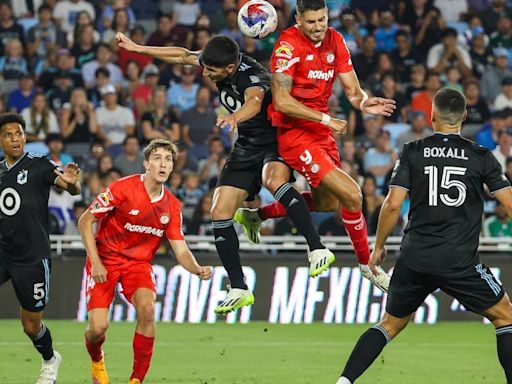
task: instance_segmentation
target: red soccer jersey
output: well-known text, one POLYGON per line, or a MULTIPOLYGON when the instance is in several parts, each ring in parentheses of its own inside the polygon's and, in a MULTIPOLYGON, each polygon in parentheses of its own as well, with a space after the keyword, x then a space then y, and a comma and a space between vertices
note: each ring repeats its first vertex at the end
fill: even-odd
POLYGON ((105 191, 98 195, 89 208, 90 212, 99 219, 97 231, 95 237, 99 255, 103 263, 107 265, 116 264, 130 260, 151 261, 164 236, 171 240, 183 240, 181 208, 179 201, 163 186, 161 196, 151 201, 143 182, 143 175, 133 175, 115 181, 105 191))
MULTIPOLYGON (((283 31, 275 44, 270 66, 271 73, 282 73, 293 77, 293 85, 291 95, 309 108, 326 113, 328 109, 328 99, 332 93, 332 87, 338 73, 351 72, 353 68, 350 53, 342 35, 332 28, 328 28, 324 40, 316 45, 303 34, 296 25, 283 31)), ((269 110, 272 123, 281 130, 284 128, 316 126, 319 124, 305 120, 292 118, 274 110, 272 105, 269 110)), ((323 135, 329 134, 329 130, 326 126, 323 135)))

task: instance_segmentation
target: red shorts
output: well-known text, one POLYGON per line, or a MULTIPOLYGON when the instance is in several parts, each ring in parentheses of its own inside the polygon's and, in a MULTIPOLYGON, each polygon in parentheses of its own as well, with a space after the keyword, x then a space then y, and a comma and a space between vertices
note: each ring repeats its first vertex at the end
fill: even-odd
POLYGON ((292 145, 286 140, 281 140, 278 136, 278 148, 279 154, 288 165, 305 177, 311 187, 315 188, 319 186, 322 180, 327 173, 333 169, 337 168, 341 168, 341 163, 338 149, 336 141, 332 138, 315 141, 295 141, 292 145))
POLYGON ((156 286, 152 266, 149 262, 132 260, 120 264, 112 265, 105 265, 107 272, 107 281, 104 283, 95 283, 91 275, 91 264, 87 257, 85 266, 87 275, 86 297, 87 309, 89 311, 95 308, 109 308, 114 298, 117 283, 121 284, 122 291, 121 292, 130 303, 133 295, 138 288, 148 288, 156 293, 156 286))

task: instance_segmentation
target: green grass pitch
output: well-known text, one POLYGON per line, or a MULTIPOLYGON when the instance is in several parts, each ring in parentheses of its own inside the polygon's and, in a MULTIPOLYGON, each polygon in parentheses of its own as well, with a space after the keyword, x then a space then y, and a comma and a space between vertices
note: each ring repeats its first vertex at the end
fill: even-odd
MULTIPOLYGON (((318 323, 307 325, 280 325, 257 322, 243 325, 213 324, 181 324, 163 323, 157 324, 157 339, 151 367, 144 383, 217 384, 334 384, 358 337, 368 327, 357 325, 330 325, 318 323)), ((399 384, 422 384, 505 383, 505 379, 497 359, 493 327, 476 323, 457 323, 453 322, 429 326, 410 325, 398 338, 389 345, 370 369, 357 383, 399 384)), ((0 323, 0 384, 17 384, 34 383, 40 367, 40 358, 26 338, 18 321, 3 319, 0 323)), ((90 383, 89 360, 83 341, 84 324, 71 321, 50 321, 46 322, 51 329, 55 348, 61 352, 63 359, 58 384, 90 383)), ((107 366, 112 383, 127 383, 131 371, 133 323, 113 323, 109 329, 105 346, 107 366)))

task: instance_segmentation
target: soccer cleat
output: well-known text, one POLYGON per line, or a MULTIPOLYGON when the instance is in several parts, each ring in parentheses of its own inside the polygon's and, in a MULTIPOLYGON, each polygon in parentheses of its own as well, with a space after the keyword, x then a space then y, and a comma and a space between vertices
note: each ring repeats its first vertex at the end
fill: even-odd
POLYGON ((323 249, 317 249, 308 253, 308 259, 310 263, 309 274, 310 277, 315 277, 319 275, 323 272, 329 269, 330 265, 335 262, 335 256, 329 249, 325 248, 323 249))
POLYGON ((384 292, 388 292, 390 281, 390 276, 379 266, 376 267, 378 274, 376 277, 371 270, 368 265, 360 264, 359 263, 359 267, 362 275, 369 280, 379 289, 384 292))
POLYGON ((133 378, 129 380, 128 384, 140 384, 142 383, 139 379, 135 378, 133 378))
POLYGON ((228 293, 226 297, 223 301, 214 311, 217 314, 226 314, 236 310, 245 306, 252 305, 254 302, 254 295, 248 290, 241 289, 237 288, 231 288, 228 284, 228 293))
POLYGON ((104 353, 102 350, 102 357, 100 361, 99 362, 91 361, 92 384, 109 384, 109 379, 105 364, 104 353))
POLYGON ((260 228, 262 221, 258 213, 258 209, 239 208, 234 216, 234 220, 238 223, 242 225, 244 232, 251 242, 258 244, 260 241, 260 228))
POLYGON ((36 384, 54 384, 57 382, 57 378, 60 365, 62 361, 62 357, 59 352, 54 350, 54 355, 49 361, 43 360, 42 362, 42 366, 38 380, 37 379, 36 384))

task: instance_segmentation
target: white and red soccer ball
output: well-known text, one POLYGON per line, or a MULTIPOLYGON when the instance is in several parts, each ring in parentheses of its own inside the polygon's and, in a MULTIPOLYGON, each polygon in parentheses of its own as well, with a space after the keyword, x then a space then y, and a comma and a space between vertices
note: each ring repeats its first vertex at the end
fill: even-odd
POLYGON ((238 13, 238 26, 243 35, 252 38, 264 38, 276 30, 278 18, 277 13, 274 7, 266 1, 260 0, 252 0, 242 6, 238 13))

